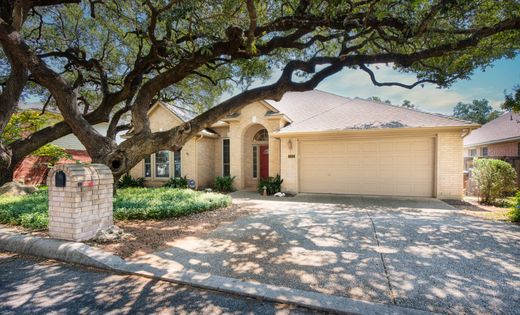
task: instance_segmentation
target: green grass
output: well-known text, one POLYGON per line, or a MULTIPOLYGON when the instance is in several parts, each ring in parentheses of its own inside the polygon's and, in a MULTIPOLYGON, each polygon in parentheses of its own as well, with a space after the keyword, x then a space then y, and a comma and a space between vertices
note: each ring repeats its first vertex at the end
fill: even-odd
MULTIPOLYGON (((161 219, 182 216, 229 206, 231 202, 231 197, 215 193, 207 193, 184 189, 160 188, 127 188, 118 190, 114 203, 114 219, 119 220, 138 220, 161 219)), ((48 222, 48 203, 47 190, 43 189, 32 195, 9 197, 0 195, 0 223, 6 224, 17 225, 34 230, 47 228, 48 222)))

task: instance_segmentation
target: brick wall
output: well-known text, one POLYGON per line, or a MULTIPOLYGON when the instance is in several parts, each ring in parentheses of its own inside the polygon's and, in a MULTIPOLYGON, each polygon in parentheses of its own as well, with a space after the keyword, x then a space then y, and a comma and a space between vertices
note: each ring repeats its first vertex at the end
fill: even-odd
POLYGON ((481 156, 482 148, 487 146, 488 150, 488 156, 493 157, 491 156, 512 157, 519 156, 518 151, 518 147, 519 143, 517 140, 512 142, 494 143, 495 144, 484 145, 472 147, 465 148, 465 157, 469 157, 470 155, 469 151, 472 149, 477 149, 477 156, 481 156))
POLYGON ((442 132, 438 134, 437 141, 437 164, 436 179, 437 177, 436 194, 437 198, 444 199, 461 199, 463 194, 463 139, 460 131, 455 131, 451 132, 442 132))
MULTIPOLYGON (((49 164, 51 160, 49 157, 27 156, 16 166, 13 176, 13 181, 22 182, 29 185, 36 185, 45 184, 49 170, 49 164)), ((71 155, 72 159, 67 159, 63 158, 58 161, 59 164, 68 163, 75 163, 78 161, 85 163, 90 163, 91 159, 87 152, 83 150, 76 150, 69 149, 64 150, 71 155)))

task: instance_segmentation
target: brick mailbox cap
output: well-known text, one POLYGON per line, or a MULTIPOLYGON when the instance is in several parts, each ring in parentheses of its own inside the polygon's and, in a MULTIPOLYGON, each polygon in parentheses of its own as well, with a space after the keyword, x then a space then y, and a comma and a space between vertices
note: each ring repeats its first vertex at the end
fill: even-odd
POLYGON ((71 186, 75 187, 80 186, 95 186, 102 182, 103 184, 113 183, 113 178, 111 170, 105 164, 65 164, 56 164, 49 173, 47 179, 47 185, 52 188, 55 184, 56 173, 62 171, 66 176, 66 186, 71 186))

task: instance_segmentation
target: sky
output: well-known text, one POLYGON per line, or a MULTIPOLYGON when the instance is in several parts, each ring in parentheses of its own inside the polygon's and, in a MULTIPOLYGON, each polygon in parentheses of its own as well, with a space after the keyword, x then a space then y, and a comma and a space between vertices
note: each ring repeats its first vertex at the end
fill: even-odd
MULTIPOLYGON (((317 89, 349 97, 358 97, 365 98, 378 95, 383 101, 388 99, 394 104, 400 104, 406 99, 418 106, 420 110, 445 114, 451 114, 454 106, 459 102, 470 102, 475 99, 487 98, 494 107, 499 108, 504 99, 504 90, 508 90, 509 94, 514 86, 520 84, 520 54, 514 59, 502 59, 495 62, 492 67, 488 67, 485 71, 477 69, 470 79, 458 81, 449 88, 441 90, 432 84, 426 84, 423 88, 418 86, 411 90, 399 87, 377 87, 373 85, 369 77, 365 72, 358 70, 344 70, 324 80, 317 89)), ((399 73, 386 65, 381 65, 379 71, 372 67, 379 82, 388 81, 395 81, 407 83, 414 83, 413 75, 399 73)))
MULTIPOLYGON (((317 89, 348 97, 356 97, 365 98, 376 96, 384 100, 390 100, 392 104, 400 105, 405 100, 410 100, 419 110, 449 115, 453 114, 453 107, 459 102, 470 103, 476 99, 487 99, 494 108, 499 109, 504 100, 504 91, 511 93, 514 86, 520 85, 520 54, 513 59, 501 59, 496 61, 484 70, 478 68, 469 79, 457 81, 448 88, 439 89, 436 85, 427 83, 423 87, 419 85, 412 89, 408 89, 396 86, 386 87, 377 87, 372 83, 368 74, 361 70, 346 69, 324 80, 318 85, 317 89)), ((411 84, 416 81, 414 75, 400 73, 389 66, 381 64, 378 68, 371 66, 378 82, 398 82, 411 84)), ((277 71, 272 74, 271 78, 263 82, 254 82, 250 88, 273 83, 277 80, 281 72, 277 71)), ((240 91, 238 89, 228 94, 224 94, 220 100, 221 101, 240 91)))

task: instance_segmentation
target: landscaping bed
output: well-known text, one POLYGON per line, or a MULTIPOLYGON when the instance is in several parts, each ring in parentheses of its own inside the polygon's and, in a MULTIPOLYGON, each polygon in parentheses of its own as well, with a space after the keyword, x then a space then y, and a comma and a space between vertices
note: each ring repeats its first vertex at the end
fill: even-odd
MULTIPOLYGON (((187 215, 230 206, 232 201, 229 196, 216 193, 207 193, 185 189, 157 188, 127 188, 118 190, 114 202, 114 217, 115 221, 130 220, 153 220, 178 217, 187 215)), ((18 226, 32 230, 46 229, 48 224, 48 196, 45 188, 33 194, 24 196, 0 196, 0 223, 18 226)))
MULTIPOLYGON (((184 189, 160 188, 126 188, 117 190, 117 195, 114 199, 114 214, 115 224, 127 233, 127 237, 113 242, 105 243, 87 242, 88 244, 102 249, 124 258, 135 257, 168 248, 174 241, 187 236, 199 236, 212 230, 222 224, 226 224, 234 221, 240 217, 250 214, 253 210, 241 208, 231 204, 231 196, 215 193, 207 193, 184 189)), ((4 230, 48 238, 47 224, 48 220, 47 190, 43 189, 32 195, 9 197, 0 195, 0 225, 4 230)))

